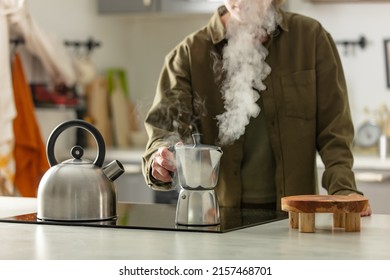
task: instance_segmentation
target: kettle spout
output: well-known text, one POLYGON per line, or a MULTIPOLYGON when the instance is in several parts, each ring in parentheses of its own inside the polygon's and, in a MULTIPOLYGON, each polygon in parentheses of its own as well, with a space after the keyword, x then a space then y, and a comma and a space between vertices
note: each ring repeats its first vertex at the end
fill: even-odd
POLYGON ((117 160, 115 160, 110 163, 107 166, 103 167, 103 173, 107 176, 109 180, 114 181, 125 172, 123 165, 117 160))

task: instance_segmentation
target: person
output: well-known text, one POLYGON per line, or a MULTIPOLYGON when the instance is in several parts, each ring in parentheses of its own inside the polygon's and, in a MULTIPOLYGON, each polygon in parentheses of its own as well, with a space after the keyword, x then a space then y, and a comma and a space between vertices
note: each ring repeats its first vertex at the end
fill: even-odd
MULTIPOLYGON (((220 146, 223 151, 216 191, 220 207, 252 207, 280 209, 282 197, 318 193, 316 159, 317 151, 326 168, 322 178, 322 185, 329 194, 364 196, 357 188, 352 170, 353 162, 352 145, 354 130, 350 112, 346 83, 339 55, 331 36, 316 19, 283 10, 283 0, 225 0, 223 5, 214 14, 206 26, 189 35, 168 54, 160 76, 154 101, 145 119, 145 125, 149 138, 143 159, 143 171, 147 184, 155 190, 171 190, 176 188, 172 175, 177 170, 171 147, 179 142, 190 143, 192 133, 202 133, 202 143, 220 146)), ((369 207, 361 216, 372 215, 369 207)))

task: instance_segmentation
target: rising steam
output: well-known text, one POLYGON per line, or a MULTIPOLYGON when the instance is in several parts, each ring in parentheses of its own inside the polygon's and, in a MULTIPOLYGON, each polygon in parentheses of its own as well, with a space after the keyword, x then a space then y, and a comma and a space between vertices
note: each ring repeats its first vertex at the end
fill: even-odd
POLYGON ((272 33, 276 29, 277 23, 277 13, 270 0, 266 1, 250 1, 241 1, 240 14, 241 22, 231 17, 226 27, 226 35, 228 42, 223 51, 223 71, 227 74, 222 89, 222 96, 224 100, 225 112, 217 116, 219 131, 219 142, 223 145, 229 144, 240 138, 240 136, 244 134, 246 125, 249 124, 250 118, 259 116, 260 108, 256 101, 261 97, 255 89, 259 91, 265 90, 265 86, 262 81, 270 74, 271 69, 265 61, 268 54, 267 50, 262 44, 261 39, 272 33))

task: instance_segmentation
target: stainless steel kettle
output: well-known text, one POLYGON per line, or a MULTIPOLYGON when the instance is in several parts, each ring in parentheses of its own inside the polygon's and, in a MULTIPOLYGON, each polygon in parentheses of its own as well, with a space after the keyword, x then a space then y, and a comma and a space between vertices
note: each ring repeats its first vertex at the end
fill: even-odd
POLYGON ((61 221, 98 221, 112 219, 116 218, 116 208, 117 198, 116 189, 113 181, 123 174, 124 170, 123 166, 120 162, 115 160, 106 166, 102 167, 105 156, 105 144, 102 135, 94 126, 87 122, 80 120, 70 120, 62 123, 55 128, 49 137, 47 145, 47 156, 51 167, 44 175, 39 183, 37 200, 38 204, 37 218, 42 220, 61 221), (62 132, 71 127, 77 127, 85 129, 92 134, 97 143, 98 151, 94 162, 82 159, 84 151, 81 146, 74 146, 71 150, 71 154, 73 158, 58 164, 54 153, 55 143, 58 137, 62 132))

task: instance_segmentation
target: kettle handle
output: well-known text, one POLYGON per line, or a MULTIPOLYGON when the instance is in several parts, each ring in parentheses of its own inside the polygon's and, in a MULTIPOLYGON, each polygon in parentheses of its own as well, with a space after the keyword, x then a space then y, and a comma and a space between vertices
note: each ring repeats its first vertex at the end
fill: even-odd
POLYGON ((65 130, 71 127, 79 127, 84 129, 91 133, 94 137, 97 143, 98 149, 98 153, 95 160, 93 164, 101 168, 104 162, 105 154, 106 151, 104 139, 96 127, 85 121, 79 120, 75 120, 65 121, 56 127, 52 132, 49 137, 46 152, 47 150, 47 155, 50 166, 58 165, 58 163, 55 157, 54 151, 55 143, 59 135, 65 130))

